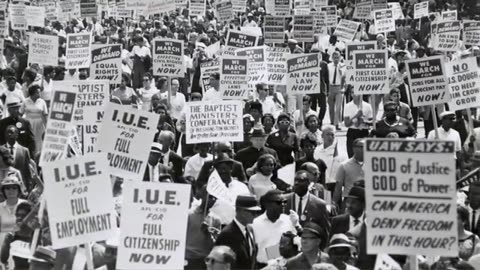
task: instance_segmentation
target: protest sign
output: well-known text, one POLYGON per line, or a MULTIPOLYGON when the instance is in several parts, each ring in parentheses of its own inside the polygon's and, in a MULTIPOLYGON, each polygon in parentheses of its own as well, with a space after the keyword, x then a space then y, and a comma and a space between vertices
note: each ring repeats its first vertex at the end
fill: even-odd
POLYGON ((264 42, 267 43, 284 43, 285 37, 285 22, 286 18, 284 17, 280 17, 268 16, 268 15, 264 17, 264 42))
POLYGON ((374 12, 375 28, 377 34, 390 32, 395 31, 395 21, 393 11, 392 9, 383 9, 379 10, 375 10, 374 12))
POLYGON ((43 7, 31 6, 26 6, 26 12, 28 13, 27 20, 27 26, 42 27, 46 26, 45 25, 45 11, 43 7))
POLYGON ((98 7, 96 3, 96 0, 80 0, 80 13, 81 17, 85 18, 90 17, 96 17, 98 16, 97 9, 98 7))
POLYGON ((158 76, 184 77, 183 76, 186 71, 183 63, 183 41, 176 40, 172 39, 155 39, 153 42, 153 75, 158 76))
POLYGON ((189 144, 209 142, 234 141, 243 141, 243 122, 242 118, 243 114, 243 107, 241 101, 217 101, 208 103, 202 102, 186 102, 186 126, 185 130, 186 134, 186 143, 189 144))
POLYGON ((28 63, 31 64, 35 63, 43 65, 58 66, 58 51, 59 43, 58 36, 45 35, 30 33, 29 38, 29 42, 28 63))
POLYGON ((454 141, 423 141, 401 140, 367 139, 365 146, 365 162, 364 167, 366 179, 373 179, 365 182, 366 200, 366 212, 368 212, 367 233, 367 254, 378 254, 387 251, 391 254, 414 255, 418 254, 427 255, 458 256, 458 242, 455 179, 454 141))
POLYGON ((150 1, 146 0, 125 0, 125 7, 126 9, 137 10, 141 10, 146 9, 150 1))
POLYGON ((452 10, 448 11, 443 11, 441 14, 441 21, 457 21, 457 10, 452 10))
POLYGON ((313 37, 314 25, 313 16, 309 15, 297 15, 295 16, 294 17, 294 26, 293 35, 295 39, 299 42, 313 42, 313 37))
POLYGON ((240 0, 232 0, 232 8, 234 13, 245 13, 246 9, 246 1, 240 0))
POLYGON ((94 80, 108 80, 112 84, 121 84, 122 64, 121 54, 122 52, 122 44, 102 45, 97 45, 93 45, 91 65, 90 66, 90 77, 94 80))
POLYGON ((325 12, 326 14, 326 18, 325 25, 328 27, 336 27, 337 25, 337 6, 335 5, 331 5, 329 6, 323 6, 320 8, 320 12, 325 12))
POLYGON ((68 34, 67 36, 65 68, 68 69, 89 68, 91 61, 91 42, 92 36, 90 32, 86 33, 68 34))
POLYGON ((62 21, 69 21, 76 16, 74 15, 75 9, 75 3, 67 1, 63 2, 59 2, 58 5, 58 19, 62 21))
POLYGON ((207 186, 207 190, 208 194, 209 194, 217 199, 227 203, 230 206, 235 206, 236 195, 235 197, 222 180, 218 173, 219 172, 215 169, 211 174, 208 179, 207 186))
POLYGON ((334 33, 340 41, 349 42, 353 40, 357 31, 358 27, 362 24, 361 23, 348 20, 342 19, 338 25, 337 26, 334 33))
POLYGON ((457 190, 470 185, 474 182, 479 182, 480 180, 480 168, 477 168, 471 171, 456 182, 456 188, 457 190))
POLYGON ((401 20, 405 19, 403 12, 402 7, 401 7, 399 2, 393 2, 391 3, 387 3, 388 9, 392 9, 393 10, 393 14, 394 20, 401 20))
POLYGON ((480 21, 464 21, 463 24, 463 40, 465 45, 478 46, 480 46, 480 21))
POLYGON ((353 85, 355 94, 385 94, 389 93, 388 77, 387 68, 388 54, 386 50, 370 50, 368 51, 355 51, 353 55, 353 67, 354 65, 353 77, 349 80, 353 85))
POLYGON ((461 21, 449 21, 447 22, 432 23, 432 41, 434 49, 440 51, 456 51, 460 49, 461 45, 460 37, 461 27, 461 21))
POLYGON ((411 60, 406 61, 409 83, 410 81, 410 89, 412 97, 412 103, 414 107, 438 104, 448 102, 450 98, 447 87, 446 74, 444 68, 444 60, 443 56, 435 56, 431 57, 411 60))
POLYGON ((353 60, 353 56, 354 52, 358 51, 375 50, 376 48, 377 42, 375 41, 359 41, 357 42, 352 42, 346 43, 345 50, 345 56, 347 61, 349 60, 353 60))
POLYGON ((228 33, 226 40, 225 49, 223 52, 223 55, 231 55, 233 56, 235 51, 237 48, 241 48, 252 47, 257 46, 257 41, 258 43, 259 36, 254 34, 246 33, 240 32, 242 31, 229 30, 228 33))
POLYGON ((124 106, 112 103, 107 103, 105 110, 104 120, 101 125, 96 147, 102 152, 107 152, 108 164, 111 174, 126 179, 141 181, 147 165, 147 161, 152 141, 157 130, 157 126, 159 118, 158 114, 142 111, 129 106, 124 106))
POLYGON ((248 58, 247 77, 247 90, 252 92, 256 91, 255 85, 262 82, 266 84, 266 72, 265 53, 264 46, 260 46, 258 47, 254 47, 239 49, 236 50, 236 56, 242 56, 248 58))
POLYGON ((202 63, 200 63, 201 77, 201 82, 203 90, 203 94, 204 93, 210 89, 210 76, 215 73, 220 73, 220 64, 218 60, 210 60, 210 61, 202 63))
POLYGON ((262 30, 263 29, 257 26, 242 26, 241 28, 240 26, 240 31, 246 33, 246 34, 250 34, 254 35, 259 36, 259 37, 263 35, 262 30))
POLYGON ((83 156, 67 159, 45 164, 42 168, 45 184, 45 190, 52 243, 54 248, 65 248, 90 242, 103 241, 113 236, 117 224, 114 212, 113 198, 110 179, 106 170, 107 166, 107 160, 106 153, 94 153, 83 156))
POLYGON ((388 0, 372 0, 372 11, 380 10, 382 9, 386 9, 388 8, 387 1, 388 0))
POLYGON ((10 15, 11 28, 14 30, 27 30, 26 6, 27 5, 21 4, 12 4, 8 6, 10 11, 9 17, 10 15))
POLYGON ((327 16, 326 12, 314 11, 311 12, 314 20, 314 34, 325 35, 328 33, 328 27, 326 26, 327 16))
POLYGON ((233 10, 233 6, 231 0, 221 0, 223 1, 219 1, 216 5, 216 8, 218 16, 217 17, 219 22, 230 22, 230 20, 232 20, 234 16, 233 10))
POLYGON ((446 63, 445 65, 446 75, 448 79, 451 99, 449 103, 449 109, 454 111, 477 107, 480 107, 480 79, 476 58, 472 57, 460 59, 446 63))
POLYGON ((42 166, 48 162, 52 162, 67 158, 66 157, 68 148, 68 144, 73 126, 72 121, 76 103, 76 89, 68 86, 68 82, 64 81, 54 81, 52 89, 53 94, 50 106, 49 114, 45 132, 39 164, 42 166))
POLYGON ((356 0, 355 8, 353 16, 354 19, 371 19, 372 17, 371 13, 372 11, 372 5, 371 0, 356 0))
POLYGON ((154 270, 161 269, 165 270, 178 269, 183 269, 185 262, 186 234, 187 230, 189 202, 190 198, 190 185, 167 183, 160 184, 152 182, 136 182, 128 181, 124 185, 120 235, 116 268, 120 269, 139 270, 154 270))
MULTIPOLYGON (((40 7, 43 7, 45 11, 45 18, 49 21, 54 21, 59 20, 59 10, 55 1, 47 1, 43 2, 40 2, 38 3, 40 7)), ((68 4, 70 2, 63 2, 68 4)), ((73 3, 70 3, 70 5, 73 5, 73 3)), ((58 4, 61 5, 61 3, 58 4)))
POLYGON ((378 254, 376 259, 375 266, 374 270, 402 270, 402 267, 393 259, 387 254, 378 254))
POLYGON ((109 80, 79 80, 77 81, 65 81, 66 84, 71 83, 72 87, 76 89, 77 99, 73 122, 77 127, 77 131, 82 147, 81 152, 86 153, 97 152, 96 143, 100 126, 104 113, 104 107, 109 98, 109 80))
POLYGON ((423 1, 425 2, 421 2, 414 5, 414 19, 419 19, 423 17, 427 17, 429 14, 429 2, 427 1, 423 1))
POLYGON ((225 56, 220 59, 220 66, 221 70, 220 77, 220 85, 219 89, 222 93, 223 99, 247 99, 249 95, 249 91, 247 91, 247 83, 248 79, 247 75, 248 63, 248 58, 244 57, 236 56, 225 56))
POLYGON ((295 163, 291 163, 284 166, 277 170, 278 179, 282 180, 284 182, 289 185, 294 185, 295 173, 295 163))
POLYGON ((265 3, 266 10, 267 14, 269 14, 273 16, 283 16, 283 17, 292 15, 291 14, 291 9, 292 11, 290 0, 266 0, 265 3))
POLYGON ((7 31, 7 24, 6 17, 7 19, 6 8, 6 2, 2 2, 4 3, 0 3, 0 35, 6 36, 5 35, 7 31))
POLYGON ((286 78, 287 68, 286 57, 290 52, 288 48, 274 47, 265 47, 265 54, 267 73, 267 81, 269 85, 286 85, 287 76, 286 78))
POLYGON ((328 0, 313 0, 311 4, 311 8, 316 10, 316 11, 320 10, 321 7, 329 5, 328 4, 328 0))
POLYGON ((308 14, 309 13, 311 5, 310 0, 294 0, 294 10, 307 10, 307 12, 308 14))
POLYGON ((291 55, 287 56, 287 93, 292 94, 300 94, 298 95, 318 93, 320 92, 320 58, 319 54, 304 54, 300 55, 296 54, 291 55))
POLYGON ((182 9, 187 8, 189 1, 187 0, 175 0, 175 6, 176 8, 180 8, 182 9))
POLYGON ((189 8, 190 14, 188 15, 193 16, 204 16, 206 8, 206 1, 204 0, 189 0, 190 4, 190 10, 189 8))

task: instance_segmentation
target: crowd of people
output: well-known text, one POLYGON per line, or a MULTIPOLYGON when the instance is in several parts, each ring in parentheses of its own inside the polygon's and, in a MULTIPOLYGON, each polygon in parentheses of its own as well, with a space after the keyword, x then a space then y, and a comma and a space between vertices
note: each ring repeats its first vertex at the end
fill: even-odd
MULTIPOLYGON (((429 1, 430 15, 419 20, 413 20, 413 8, 416 1, 399 1, 405 19, 396 21, 396 32, 375 34, 373 20, 363 20, 353 41, 376 40, 377 48, 388 50, 389 94, 374 97, 358 95, 346 81, 345 43, 337 39, 332 30, 312 37, 312 42, 300 42, 296 40, 291 16, 285 26, 285 43, 275 45, 289 48, 291 54, 316 53, 321 55, 320 93, 301 96, 298 102, 281 87, 258 83, 248 100, 244 100, 243 141, 187 144, 185 136, 185 103, 192 101, 216 102, 222 99, 219 73, 211 74, 208 89, 202 85, 200 64, 222 57, 211 53, 210 46, 224 47, 228 31, 251 27, 262 28, 266 12, 265 1, 247 1, 246 10, 223 22, 217 19, 214 1, 207 1, 205 16, 189 16, 187 8, 178 8, 173 12, 147 18, 140 13, 135 19, 110 17, 105 13, 98 17, 73 19, 69 21, 46 21, 45 27, 30 27, 29 31, 10 30, 4 41, 3 55, 0 59, 0 99, 3 110, 0 123, 0 263, 7 269, 86 269, 85 246, 57 249, 52 249, 48 223, 48 213, 37 213, 44 189, 39 161, 52 94, 52 85, 59 80, 90 80, 89 69, 64 69, 66 36, 72 33, 91 32, 94 44, 122 44, 122 82, 110 90, 110 102, 159 114, 158 131, 152 144, 143 181, 179 183, 192 186, 191 203, 186 234, 185 269, 226 269, 317 270, 374 269, 377 255, 368 254, 366 238, 365 180, 363 164, 364 143, 366 137, 425 139, 442 139, 455 141, 457 180, 480 166, 480 123, 476 109, 457 111, 450 110, 447 104, 438 104, 433 112, 430 107, 413 107, 405 61, 443 54, 431 47, 431 23, 437 20, 442 11, 457 10, 459 20, 480 20, 480 4, 473 0, 429 1), (171 38, 183 41, 185 73, 176 78, 152 76, 152 41, 156 38, 171 38), (28 33, 59 36, 58 66, 28 65, 28 33), (207 193, 207 185, 214 170, 235 198, 235 208, 207 193), (39 243, 34 255, 26 257, 12 251, 15 245, 39 243), (285 179, 279 171, 288 166, 295 168, 294 179, 285 179), (434 118, 438 119, 439 127, 435 131, 434 118), (34 230, 40 228, 40 236, 34 236, 34 230)), ((419 269, 480 269, 480 225, 475 211, 480 210, 480 182, 458 191, 459 253, 457 257, 418 258, 419 269)), ((91 244, 94 266, 116 269, 117 240, 91 244)), ((475 56, 480 67, 480 47, 462 45, 460 50, 445 54, 445 62, 475 56)), ((328 4, 337 6, 338 19, 354 20, 355 1, 329 0, 328 4)), ((117 209, 121 216, 122 179, 117 179, 111 190, 120 204, 117 209)), ((410 269, 407 256, 391 256, 404 269, 410 269)), ((261 37, 258 45, 269 45, 261 37)))

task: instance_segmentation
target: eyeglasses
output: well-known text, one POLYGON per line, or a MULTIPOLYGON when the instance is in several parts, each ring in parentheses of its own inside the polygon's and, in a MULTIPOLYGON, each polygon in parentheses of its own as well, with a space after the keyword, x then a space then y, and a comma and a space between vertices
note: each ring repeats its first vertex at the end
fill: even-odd
POLYGON ((281 120, 283 121, 279 121, 279 124, 288 125, 290 124, 290 121, 286 120, 281 120))
POLYGON ((15 185, 11 185, 9 186, 5 186, 4 189, 7 190, 16 190, 17 188, 17 186, 15 185))
POLYGON ((205 258, 205 263, 208 264, 216 264, 214 263, 221 264, 226 264, 226 262, 219 261, 213 258, 207 258, 209 257, 205 258))
POLYGON ((143 82, 149 82, 151 80, 147 79, 143 79, 143 82))
POLYGON ((274 201, 270 201, 277 204, 278 205, 286 205, 287 203, 287 201, 285 200, 278 200, 274 201))

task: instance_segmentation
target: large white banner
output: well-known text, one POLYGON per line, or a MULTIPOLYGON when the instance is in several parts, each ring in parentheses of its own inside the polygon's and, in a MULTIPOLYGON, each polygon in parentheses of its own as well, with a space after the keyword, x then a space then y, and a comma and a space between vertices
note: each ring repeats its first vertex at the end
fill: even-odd
POLYGON ((30 33, 29 40, 29 44, 28 63, 31 64, 35 63, 38 64, 43 65, 58 66, 58 53, 59 41, 58 36, 45 35, 30 33))

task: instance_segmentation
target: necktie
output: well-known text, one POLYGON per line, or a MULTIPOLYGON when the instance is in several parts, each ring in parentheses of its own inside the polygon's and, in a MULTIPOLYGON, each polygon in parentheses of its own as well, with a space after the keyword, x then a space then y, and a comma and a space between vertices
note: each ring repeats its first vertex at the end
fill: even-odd
POLYGON ((476 226, 475 227, 476 223, 476 210, 473 210, 472 213, 471 229, 471 232, 475 232, 476 226))
POLYGON ((360 222, 358 218, 355 218, 354 221, 354 226, 357 226, 360 222))
POLYGON ((13 156, 14 155, 13 146, 10 146, 10 154, 13 156))
POLYGON ((303 198, 301 196, 299 201, 297 214, 300 215, 301 215, 303 211, 302 212, 303 207, 302 202, 303 198))
POLYGON ((245 238, 247 243, 246 247, 247 251, 248 254, 251 255, 250 240, 250 236, 248 230, 249 229, 244 228, 246 229, 245 232, 245 238))
POLYGON ((334 66, 335 70, 334 71, 334 75, 332 85, 336 85, 337 70, 337 66, 335 64, 334 66))

